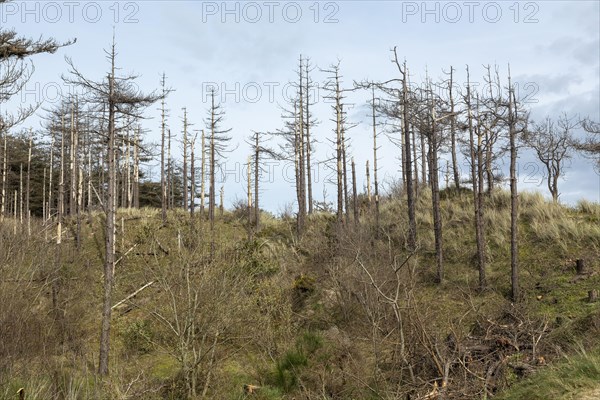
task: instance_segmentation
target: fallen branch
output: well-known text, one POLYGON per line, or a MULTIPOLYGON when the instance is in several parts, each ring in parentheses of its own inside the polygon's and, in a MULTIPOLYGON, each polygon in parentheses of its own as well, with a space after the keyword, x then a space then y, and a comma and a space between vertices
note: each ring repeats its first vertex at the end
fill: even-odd
POLYGON ((148 287, 149 287, 155 283, 155 281, 151 281, 135 291, 122 300, 113 305, 111 309, 115 309, 116 308, 122 304, 128 301, 134 297, 142 291, 148 287))

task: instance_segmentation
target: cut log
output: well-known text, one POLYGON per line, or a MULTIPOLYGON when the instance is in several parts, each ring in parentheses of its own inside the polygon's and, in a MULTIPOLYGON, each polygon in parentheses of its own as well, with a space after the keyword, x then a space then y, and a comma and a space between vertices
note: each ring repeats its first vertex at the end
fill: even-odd
POLYGON ((592 303, 598 301, 598 290, 594 289, 588 292, 588 302, 592 303))

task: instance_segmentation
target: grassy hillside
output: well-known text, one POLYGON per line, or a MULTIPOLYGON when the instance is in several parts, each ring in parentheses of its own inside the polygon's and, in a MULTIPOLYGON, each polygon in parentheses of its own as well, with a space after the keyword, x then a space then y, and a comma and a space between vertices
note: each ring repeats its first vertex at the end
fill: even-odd
POLYGON ((311 216, 303 236, 296 236, 294 219, 263 214, 261 230, 249 236, 243 211, 231 211, 218 218, 213 239, 207 222, 197 215, 194 220, 181 211, 171 211, 168 224, 163 227, 158 209, 122 210, 118 214, 116 283, 114 298, 110 378, 101 382, 96 376, 102 295, 103 215, 83 215, 79 249, 76 242, 75 220, 67 224, 67 238, 60 247, 53 243, 54 227, 32 226, 33 236, 7 219, 0 226, 0 398, 15 399, 18 388, 24 388, 28 399, 180 399, 184 398, 253 399, 421 399, 438 394, 448 399, 572 399, 594 394, 600 380, 600 303, 587 301, 588 291, 600 288, 600 205, 584 202, 572 208, 546 202, 539 194, 522 194, 519 221, 519 255, 523 298, 517 305, 509 302, 510 278, 509 248, 510 198, 506 192, 494 192, 485 202, 488 291, 478 291, 472 199, 469 193, 442 192, 442 210, 446 280, 436 285, 430 196, 425 189, 420 192, 417 214, 419 251, 411 255, 405 251, 407 221, 405 203, 400 194, 382 201, 379 231, 374 227, 374 217, 365 202, 360 223, 337 227, 334 216, 322 213, 311 216), (575 273, 575 259, 584 259, 589 273, 580 276, 575 273), (116 305, 144 286, 138 294, 116 305))

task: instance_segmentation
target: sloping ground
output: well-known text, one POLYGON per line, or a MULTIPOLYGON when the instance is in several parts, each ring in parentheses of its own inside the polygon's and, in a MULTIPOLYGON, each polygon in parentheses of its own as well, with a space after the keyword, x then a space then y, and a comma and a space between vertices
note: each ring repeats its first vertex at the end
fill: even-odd
POLYGON ((578 398, 581 400, 596 400, 600 399, 600 388, 599 388, 592 391, 582 393, 578 398))
POLYGON ((499 394, 496 398, 503 400, 515 400, 519 399, 536 400, 600 400, 600 354, 583 353, 576 356, 568 357, 533 374, 528 378, 516 384, 505 392, 499 394))

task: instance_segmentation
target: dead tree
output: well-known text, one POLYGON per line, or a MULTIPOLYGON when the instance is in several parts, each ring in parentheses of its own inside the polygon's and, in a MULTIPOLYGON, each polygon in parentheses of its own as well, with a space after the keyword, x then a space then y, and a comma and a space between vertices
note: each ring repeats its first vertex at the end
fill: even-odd
POLYGON ((414 193, 412 181, 412 164, 410 144, 409 103, 408 81, 408 73, 405 61, 402 66, 398 59, 396 48, 393 49, 394 58, 394 62, 402 77, 401 78, 402 89, 401 104, 403 112, 402 120, 403 124, 403 132, 405 144, 404 150, 405 156, 405 163, 404 168, 406 172, 407 182, 406 180, 407 203, 409 224, 408 237, 408 248, 410 252, 416 250, 417 236, 416 227, 415 204, 414 193))
POLYGON ((451 149, 452 169, 453 173, 454 185, 457 190, 460 189, 460 172, 458 167, 457 156, 456 141, 457 143, 456 134, 456 127, 455 106, 453 92, 453 86, 454 82, 453 75, 454 70, 451 65, 449 74, 450 76, 448 83, 448 92, 450 107, 450 112, 452 116, 450 118, 450 133, 451 149))
MULTIPOLYGON (((216 201, 216 178, 217 161, 222 158, 227 150, 227 146, 231 139, 228 134, 232 129, 222 129, 221 126, 225 115, 221 105, 216 103, 216 90, 210 90, 211 103, 206 124, 210 134, 209 141, 209 216, 211 235, 211 257, 214 257, 215 247, 215 236, 214 229, 216 201)), ((220 209, 222 210, 222 199, 220 209)))
POLYGON ((518 116, 514 92, 512 85, 511 78, 509 71, 508 82, 509 87, 508 94, 508 118, 510 157, 510 181, 511 203, 511 297, 513 302, 519 301, 519 280, 518 257, 518 195, 516 171, 517 155, 517 149, 516 140, 517 132, 516 125, 518 116))
POLYGON ((33 138, 33 134, 32 129, 30 129, 29 138, 28 155, 27 164, 26 187, 25 192, 26 190, 26 200, 25 209, 27 214, 26 218, 27 222, 27 228, 28 236, 31 236, 31 217, 30 204, 31 170, 32 156, 33 138))
POLYGON ((7 210, 6 203, 7 205, 7 180, 8 158, 7 147, 8 131, 4 128, 0 133, 3 133, 3 155, 2 178, 2 186, 0 210, 0 222, 4 219, 5 214, 7 210))
MULTIPOLYGON (((375 217, 375 222, 376 236, 379 232, 380 220, 380 210, 379 191, 378 174, 377 176, 378 168, 378 162, 377 153, 378 149, 377 140, 378 135, 377 131, 376 112, 376 106, 375 89, 373 86, 372 91, 372 101, 371 105, 372 117, 373 141, 373 167, 374 189, 375 217)), ((367 168, 368 170, 368 163, 367 168)))
POLYGON ((531 132, 524 137, 526 144, 535 151, 536 156, 545 168, 547 186, 554 202, 558 202, 559 193, 558 184, 558 179, 564 175, 565 162, 570 158, 573 147, 572 138, 572 131, 579 126, 579 121, 564 114, 555 122, 548 117, 545 124, 534 124, 531 132))
POLYGON ((189 203, 190 211, 190 215, 193 217, 195 214, 196 185, 196 177, 195 154, 195 147, 198 134, 196 130, 190 142, 190 175, 191 173, 190 180, 190 205, 189 203))
POLYGON ((475 144, 475 139, 476 127, 474 121, 473 109, 469 71, 467 66, 467 81, 466 94, 464 99, 467 115, 467 125, 469 133, 469 151, 471 171, 471 176, 473 192, 473 198, 475 219, 476 241, 477 251, 476 256, 479 275, 479 288, 482 292, 487 287, 486 273, 485 246, 483 224, 483 204, 481 192, 482 184, 481 147, 481 136, 477 133, 477 147, 475 144))
POLYGON ((305 74, 304 72, 305 86, 304 90, 305 96, 304 108, 305 110, 305 119, 304 123, 305 129, 305 148, 307 193, 308 213, 310 216, 313 212, 312 175, 312 163, 311 158, 314 150, 313 141, 311 134, 311 130, 317 123, 310 111, 315 102, 314 97, 310 95, 316 87, 310 77, 310 73, 314 68, 311 66, 309 58, 305 58, 304 62, 305 74))
POLYGON ((352 183, 352 192, 353 206, 353 210, 354 224, 357 225, 359 224, 359 211, 357 193, 356 178, 356 174, 354 158, 353 157, 351 161, 352 183))
POLYGON ((335 124, 335 142, 336 179, 337 193, 337 219, 338 227, 342 226, 344 219, 344 204, 345 200, 343 179, 344 181, 344 167, 343 169, 344 149, 343 138, 344 124, 346 120, 343 109, 344 99, 344 91, 341 87, 341 80, 339 64, 330 65, 330 69, 323 71, 330 74, 324 88, 328 91, 327 98, 333 100, 332 108, 335 116, 333 120, 335 124))
POLYGON ((107 52, 107 57, 110 64, 110 70, 106 78, 99 81, 93 81, 85 77, 74 65, 71 60, 68 60, 70 76, 63 78, 66 82, 84 89, 85 99, 88 103, 107 110, 107 132, 105 132, 105 138, 107 145, 108 189, 105 205, 106 218, 105 231, 104 293, 100 340, 99 363, 98 371, 100 375, 107 375, 109 370, 110 330, 111 326, 112 292, 114 283, 115 249, 116 230, 115 225, 116 203, 116 185, 117 181, 116 170, 116 128, 115 123, 118 115, 141 118, 141 111, 162 97, 154 93, 147 95, 139 92, 131 83, 137 77, 131 76, 117 77, 115 73, 116 67, 116 46, 113 38, 111 50, 107 52))
POLYGON ((160 82, 162 98, 161 103, 161 211, 163 226, 167 221, 168 195, 167 179, 165 169, 166 166, 165 161, 165 153, 166 131, 167 125, 166 120, 168 111, 165 105, 166 97, 170 91, 166 87, 166 76, 164 71, 160 82))
POLYGON ((204 219, 205 201, 205 190, 206 174, 205 170, 206 160, 206 151, 205 136, 205 132, 203 128, 201 135, 201 156, 200 179, 200 208, 202 220, 204 219))
POLYGON ((183 151, 183 184, 182 188, 183 192, 183 200, 182 205, 183 209, 187 211, 188 207, 188 192, 189 188, 188 183, 188 125, 187 110, 184 106, 183 110, 184 114, 183 119, 183 137, 182 141, 183 151))

